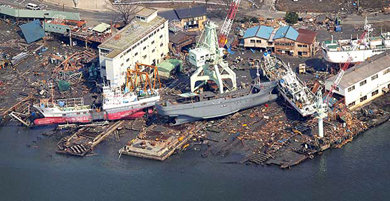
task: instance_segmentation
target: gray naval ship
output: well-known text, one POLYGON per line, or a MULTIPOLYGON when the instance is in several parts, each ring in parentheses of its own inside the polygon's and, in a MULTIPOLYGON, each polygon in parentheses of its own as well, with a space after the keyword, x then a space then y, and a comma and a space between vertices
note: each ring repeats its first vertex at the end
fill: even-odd
POLYGON ((164 100, 156 103, 157 112, 161 115, 172 117, 175 125, 203 119, 207 119, 225 116, 241 110, 247 109, 276 99, 277 95, 271 93, 276 86, 276 82, 260 83, 258 68, 258 79, 256 83, 245 87, 237 88, 237 81, 235 72, 228 67, 228 63, 223 59, 224 55, 224 49, 218 46, 218 37, 216 31, 217 26, 213 22, 209 21, 205 23, 205 29, 201 36, 196 48, 190 50, 187 58, 189 63, 196 68, 190 78, 190 82, 191 92, 178 95, 171 98, 164 98, 164 100))
POLYGON ((177 95, 177 98, 158 102, 156 106, 158 114, 171 117, 174 125, 177 125, 185 123, 204 119, 208 119, 225 116, 239 111, 257 106, 276 99, 277 95, 271 93, 276 86, 276 82, 267 82, 259 84, 253 85, 249 87, 221 94, 217 94, 207 91, 199 94, 195 93, 186 93, 177 95))

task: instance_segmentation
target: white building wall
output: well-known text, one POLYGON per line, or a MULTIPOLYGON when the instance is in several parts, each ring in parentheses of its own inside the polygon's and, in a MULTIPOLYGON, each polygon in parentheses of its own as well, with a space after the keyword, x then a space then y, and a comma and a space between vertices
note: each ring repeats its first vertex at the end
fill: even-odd
MULTIPOLYGON (((340 88, 339 91, 335 91, 335 93, 339 94, 344 96, 345 100, 345 104, 352 109, 356 107, 366 103, 377 97, 381 96, 383 93, 383 88, 390 88, 390 67, 389 67, 375 74, 371 75, 364 79, 356 83, 345 88, 340 88), (359 84, 365 80, 367 83, 361 86, 359 84), (361 101, 361 98, 365 97, 367 95, 367 99, 361 101), (356 88, 349 91, 348 89, 354 86, 356 88), (378 75, 378 78, 374 79, 371 78, 376 75, 378 75), (378 93, 374 95, 373 92, 378 91, 378 93), (385 74, 386 70, 388 72, 385 74)), ((329 91, 331 84, 331 82, 326 82, 325 88, 329 91)))
POLYGON ((99 54, 100 66, 106 66, 105 67, 105 72, 103 67, 102 70, 101 76, 111 83, 111 85, 123 85, 126 80, 126 72, 128 67, 132 69, 135 67, 135 63, 137 62, 150 65, 154 63, 156 65, 161 62, 166 55, 167 55, 169 50, 168 45, 169 41, 168 30, 168 21, 156 28, 155 32, 148 33, 145 37, 112 59, 105 57, 99 49, 99 54), (127 50, 132 49, 129 51, 127 50))

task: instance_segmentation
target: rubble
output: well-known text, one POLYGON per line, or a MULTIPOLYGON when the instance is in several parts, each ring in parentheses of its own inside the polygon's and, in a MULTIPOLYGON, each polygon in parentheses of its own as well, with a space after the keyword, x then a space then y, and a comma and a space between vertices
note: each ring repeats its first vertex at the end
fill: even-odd
MULTIPOLYGON (((231 163, 265 165, 276 165, 282 168, 289 168, 315 156, 330 148, 340 148, 368 129, 388 121, 390 116, 389 93, 358 109, 350 112, 341 104, 334 105, 333 111, 324 122, 325 138, 317 138, 317 119, 309 117, 303 118, 281 98, 274 102, 233 114, 226 117, 186 124, 178 127, 169 126, 168 120, 153 114, 148 114, 143 118, 106 123, 94 123, 90 125, 65 125, 59 126, 67 136, 61 139, 58 144, 58 153, 80 156, 84 156, 92 152, 94 147, 112 133, 119 139, 124 132, 136 135, 124 137, 129 141, 119 153, 160 160, 164 160, 176 152, 188 149, 198 150, 201 157, 211 157, 224 163, 231 163)), ((9 119, 9 114, 23 124, 27 117, 29 101, 35 98, 48 98, 51 94, 50 84, 57 82, 53 91, 55 97, 62 98, 85 96, 87 101, 99 103, 99 78, 96 74, 96 51, 91 49, 87 50, 79 46, 70 47, 52 37, 45 37, 40 41, 30 44, 25 43, 17 33, 17 23, 10 20, 0 21, 0 51, 1 55, 0 70, 0 109, 2 120, 9 119)), ((260 62, 260 52, 242 49, 239 44, 240 30, 255 25, 281 26, 285 23, 283 19, 260 18, 258 24, 250 22, 237 23, 233 26, 238 28, 229 45, 232 51, 227 59, 229 65, 234 66, 238 76, 243 85, 248 84, 256 67, 260 62)), ((296 67, 300 64, 305 64, 305 72, 298 75, 314 93, 319 90, 323 80, 330 75, 329 71, 321 69, 317 62, 321 59, 317 55, 314 59, 304 60, 300 58, 291 61, 291 66, 296 67)), ((303 26, 313 30, 328 30, 326 38, 335 25, 336 14, 325 13, 325 14, 307 16, 295 26, 303 26)), ((188 84, 189 79, 186 75, 194 69, 184 63, 184 72, 163 84, 167 87, 160 92, 163 99, 167 96, 181 93, 188 84)), ((175 55, 185 46, 194 42, 196 37, 185 35, 169 46, 175 55)), ((95 35, 83 27, 76 30, 72 34, 84 41, 93 36, 100 38, 94 40, 100 43, 102 38, 109 37, 109 33, 95 35), (85 37, 81 32, 89 32, 85 37)), ((343 7, 329 7, 329 2, 339 2, 338 0, 326 2, 325 7, 318 3, 311 9, 329 9, 329 12, 336 12, 343 7)), ((300 4, 287 0, 278 2, 278 6, 299 5, 300 10, 304 9, 301 4, 312 0, 299 0, 300 4)), ((55 130, 43 134, 50 136, 60 131, 55 130)), ((185 58, 185 53, 177 57, 185 58)), ((297 7, 289 7, 292 11, 297 7)), ((351 32, 357 31, 351 28, 351 32)))

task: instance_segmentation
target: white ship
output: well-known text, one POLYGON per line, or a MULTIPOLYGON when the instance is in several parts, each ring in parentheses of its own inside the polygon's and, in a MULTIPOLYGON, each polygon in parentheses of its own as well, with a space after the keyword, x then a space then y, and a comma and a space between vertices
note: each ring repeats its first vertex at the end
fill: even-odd
POLYGON ((156 102, 160 100, 160 96, 157 90, 153 89, 145 91, 141 90, 137 90, 128 92, 124 92, 120 88, 105 86, 103 89, 103 97, 104 99, 102 108, 93 108, 89 105, 85 105, 83 98, 60 99, 52 102, 47 99, 42 99, 39 105, 34 105, 34 108, 42 114, 43 118, 34 119, 34 125, 62 124, 60 123, 88 123, 99 120, 109 120, 130 119, 142 117, 145 113, 150 112, 148 109, 154 106, 156 102))
POLYGON ((355 63, 362 62, 371 57, 375 55, 380 54, 390 49, 390 32, 383 33, 379 36, 373 37, 370 35, 374 28, 371 28, 371 24, 367 24, 367 18, 364 27, 365 34, 360 44, 358 44, 359 38, 351 39, 333 40, 333 36, 331 40, 322 42, 321 46, 323 54, 325 60, 331 63, 346 63, 349 57, 351 57, 351 63, 355 63))
POLYGON ((263 58, 263 62, 261 64, 261 68, 263 72, 263 75, 267 77, 271 81, 277 81, 278 83, 277 87, 281 95, 295 108, 303 117, 313 115, 316 111, 316 97, 314 93, 307 87, 305 83, 300 80, 288 65, 278 58, 270 55, 266 53, 263 58))

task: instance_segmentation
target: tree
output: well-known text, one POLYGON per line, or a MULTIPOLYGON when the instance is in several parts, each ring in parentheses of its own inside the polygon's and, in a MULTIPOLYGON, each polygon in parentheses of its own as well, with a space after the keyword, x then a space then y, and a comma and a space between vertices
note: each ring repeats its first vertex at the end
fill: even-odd
POLYGON ((129 24, 132 18, 136 13, 138 11, 138 7, 136 5, 124 4, 113 4, 113 6, 115 9, 120 15, 121 20, 122 20, 125 25, 129 24))
POLYGON ((294 24, 297 23, 298 19, 298 14, 295 12, 287 12, 284 19, 285 19, 286 22, 290 24, 294 24))

